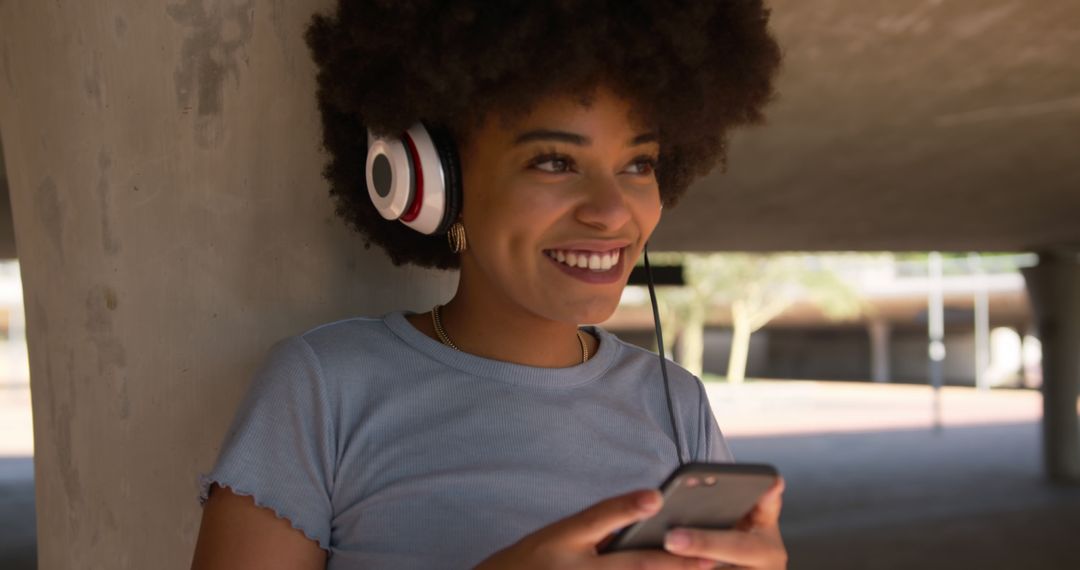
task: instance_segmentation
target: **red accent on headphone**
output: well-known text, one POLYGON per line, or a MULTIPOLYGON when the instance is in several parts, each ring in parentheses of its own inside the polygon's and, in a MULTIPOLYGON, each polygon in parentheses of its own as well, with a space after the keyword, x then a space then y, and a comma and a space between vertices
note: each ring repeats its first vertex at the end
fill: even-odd
POLYGON ((423 198, 423 180, 422 167, 414 141, 407 133, 403 133, 403 138, 407 143, 407 147, 409 151, 414 168, 416 183, 416 191, 411 205, 405 214, 400 217, 401 221, 406 222, 414 220, 418 215, 421 209, 423 198))

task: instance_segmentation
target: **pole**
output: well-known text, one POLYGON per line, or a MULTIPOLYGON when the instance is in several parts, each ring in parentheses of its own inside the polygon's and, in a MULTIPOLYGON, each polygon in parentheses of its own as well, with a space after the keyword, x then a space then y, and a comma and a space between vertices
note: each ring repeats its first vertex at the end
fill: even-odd
POLYGON ((929 382, 933 389, 933 425, 935 431, 940 431, 942 427, 940 392, 943 382, 943 363, 946 353, 945 346, 943 341, 944 325, 943 289, 942 270, 942 259, 939 252, 931 252, 928 259, 929 286, 928 311, 928 370, 929 382))

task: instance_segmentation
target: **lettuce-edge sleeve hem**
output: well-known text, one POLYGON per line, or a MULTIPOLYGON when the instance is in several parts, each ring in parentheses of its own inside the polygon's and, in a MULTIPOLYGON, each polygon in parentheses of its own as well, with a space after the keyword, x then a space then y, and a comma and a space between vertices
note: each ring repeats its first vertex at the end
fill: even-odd
POLYGON ((252 492, 239 488, 224 478, 207 474, 199 474, 200 489, 199 498, 199 505, 203 507, 208 500, 210 486, 214 483, 230 489, 236 495, 252 497, 256 506, 271 510, 277 518, 286 520, 295 529, 300 531, 309 539, 317 543, 320 548, 327 551, 328 556, 333 554, 325 538, 316 535, 295 522, 295 517, 283 512, 282 508, 262 500, 252 492))

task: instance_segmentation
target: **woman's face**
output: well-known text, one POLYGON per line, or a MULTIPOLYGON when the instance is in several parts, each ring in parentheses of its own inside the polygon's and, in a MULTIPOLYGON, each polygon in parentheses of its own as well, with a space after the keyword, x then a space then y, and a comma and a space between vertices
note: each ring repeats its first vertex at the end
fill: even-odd
POLYGON ((495 116, 473 131, 461 149, 464 200, 462 218, 469 243, 462 260, 462 283, 547 319, 577 324, 602 322, 614 312, 635 261, 659 221, 661 210, 659 190, 653 169, 659 150, 656 133, 630 121, 631 104, 600 87, 587 108, 574 96, 547 98, 525 116, 509 123, 495 116))

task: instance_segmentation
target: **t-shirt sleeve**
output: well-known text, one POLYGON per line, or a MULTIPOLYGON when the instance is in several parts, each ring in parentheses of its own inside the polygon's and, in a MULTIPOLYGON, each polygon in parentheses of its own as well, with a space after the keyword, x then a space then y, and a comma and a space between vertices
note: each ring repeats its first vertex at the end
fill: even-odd
POLYGON ((215 465, 209 473, 199 473, 200 506, 207 502, 210 484, 215 483, 228 487, 238 495, 253 496, 256 505, 272 509, 279 518, 284 518, 324 549, 330 551, 332 509, 331 498, 336 457, 334 398, 322 373, 318 358, 308 343, 301 336, 292 336, 276 342, 255 374, 226 434, 215 465))
POLYGON ((699 461, 729 463, 736 461, 720 429, 703 384, 699 378, 698 383, 700 394, 699 406, 700 412, 700 425, 699 434, 701 434, 698 452, 699 461))

